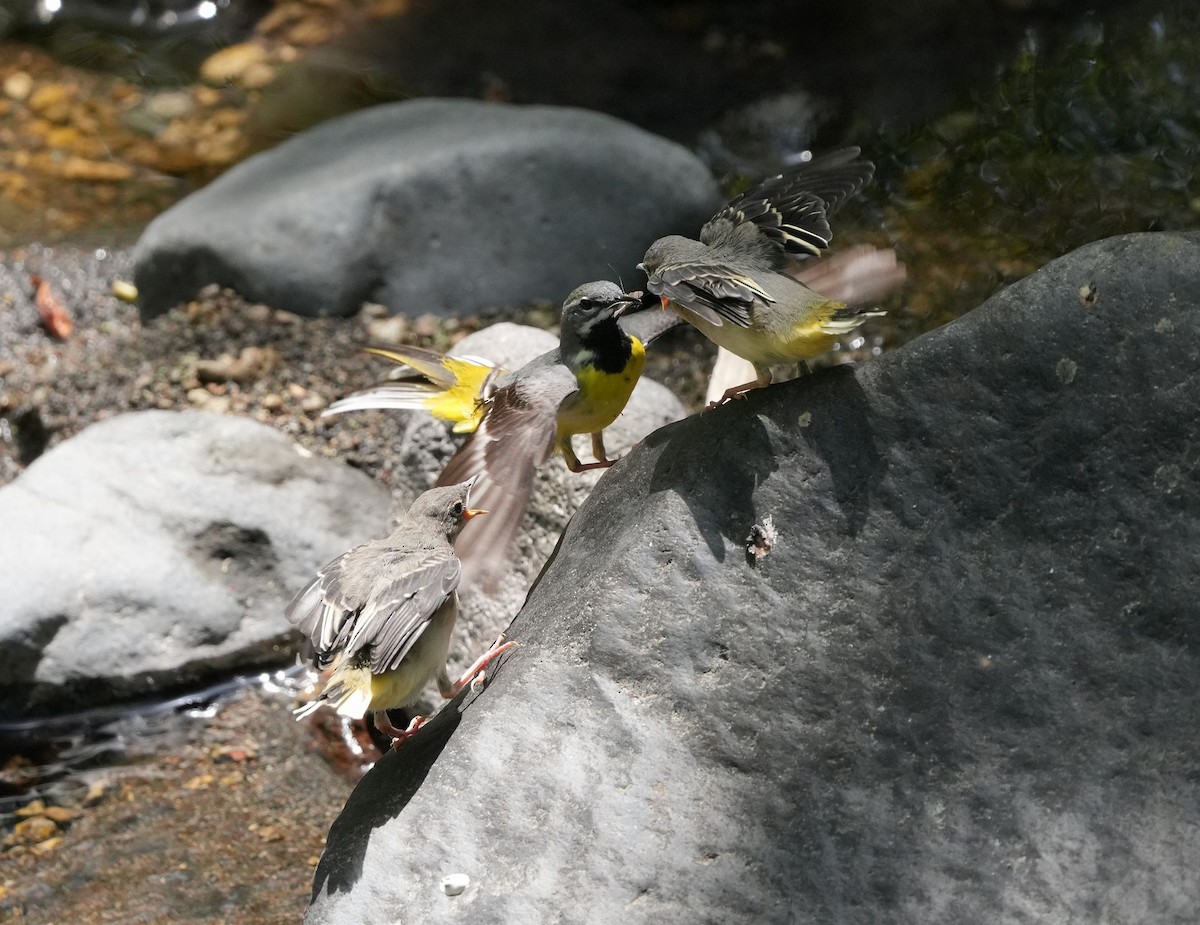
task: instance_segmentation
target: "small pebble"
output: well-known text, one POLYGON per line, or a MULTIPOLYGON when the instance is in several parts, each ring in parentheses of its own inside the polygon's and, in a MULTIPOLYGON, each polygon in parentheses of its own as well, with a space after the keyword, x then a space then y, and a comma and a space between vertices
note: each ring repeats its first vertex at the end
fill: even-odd
POLYGON ((57 826, 53 821, 43 816, 37 816, 23 820, 15 825, 11 837, 14 843, 33 844, 47 840, 57 834, 57 826))
POLYGON ((368 336, 373 343, 394 344, 399 344, 404 342, 408 327, 406 319, 400 316, 370 321, 367 326, 368 336))
POLYGON ((129 303, 135 303, 138 297, 138 291, 136 286, 129 282, 122 280, 114 280, 111 285, 111 292, 116 298, 129 303))
POLYGON ((167 120, 184 117, 190 114, 195 108, 195 103, 190 93, 186 91, 170 90, 155 93, 148 97, 145 104, 148 111, 154 115, 167 120))
POLYGON ((267 56, 267 50, 262 46, 247 42, 228 46, 216 52, 203 62, 200 69, 200 76, 203 81, 214 86, 220 86, 229 83, 240 84, 245 72, 254 65, 265 63, 267 56))
POLYGON ((448 896, 457 896, 464 892, 470 884, 470 879, 468 875, 460 873, 449 875, 444 877, 441 884, 443 892, 448 896))
POLYGON ((4 94, 9 98, 16 101, 22 101, 27 99, 33 87, 33 79, 29 74, 23 71, 16 71, 6 78, 3 85, 4 94))
POLYGON ((308 396, 303 399, 301 403, 301 409, 308 413, 315 413, 323 410, 327 407, 328 402, 323 396, 316 392, 311 392, 308 396))

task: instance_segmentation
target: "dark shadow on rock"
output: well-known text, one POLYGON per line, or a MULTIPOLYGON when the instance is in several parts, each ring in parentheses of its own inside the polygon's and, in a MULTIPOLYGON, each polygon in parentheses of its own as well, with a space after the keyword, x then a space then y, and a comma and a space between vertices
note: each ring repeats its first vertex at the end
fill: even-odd
POLYGON ((875 445, 870 408, 864 391, 851 366, 839 366, 779 387, 797 393, 796 400, 771 404, 766 413, 773 422, 789 431, 799 433, 806 444, 828 466, 833 488, 833 496, 845 516, 848 535, 857 536, 867 518, 873 488, 886 474, 886 463, 875 445), (799 418, 806 413, 810 415, 808 423, 797 426, 799 418), (785 409, 787 414, 778 413, 778 409, 785 409))
POLYGON ((763 422, 743 402, 694 416, 679 425, 660 429, 643 442, 657 453, 649 485, 651 493, 667 490, 675 492, 683 500, 716 561, 725 561, 725 540, 736 546, 744 546, 748 524, 753 522, 755 509, 753 496, 756 489, 777 467, 777 457, 763 422), (716 479, 703 477, 706 469, 717 468, 721 476, 716 479))
POLYGON ((470 695, 469 687, 440 710, 436 716, 400 748, 389 750, 358 784, 330 829, 325 850, 313 877, 312 902, 324 891, 333 894, 349 890, 362 876, 364 858, 371 832, 397 817, 416 794, 461 721, 465 702, 470 695))

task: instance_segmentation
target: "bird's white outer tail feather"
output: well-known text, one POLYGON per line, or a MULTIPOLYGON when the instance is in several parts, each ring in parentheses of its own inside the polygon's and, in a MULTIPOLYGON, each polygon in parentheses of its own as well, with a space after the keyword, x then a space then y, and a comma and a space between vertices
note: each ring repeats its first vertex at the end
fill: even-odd
POLYGON ((838 317, 836 316, 825 321, 820 324, 822 332, 832 336, 841 336, 852 332, 857 329, 867 318, 885 316, 886 312, 882 311, 863 311, 838 317))
POLYGON ((338 714, 351 718, 362 718, 368 712, 372 698, 372 680, 369 670, 365 668, 335 669, 323 692, 311 701, 293 710, 294 715, 299 719, 309 716, 326 703, 334 708, 338 714))
POLYGON ((427 381, 417 383, 396 383, 377 386, 360 391, 334 402, 321 415, 328 416, 349 412, 380 409, 389 410, 426 410, 429 399, 443 390, 439 387, 427 381))

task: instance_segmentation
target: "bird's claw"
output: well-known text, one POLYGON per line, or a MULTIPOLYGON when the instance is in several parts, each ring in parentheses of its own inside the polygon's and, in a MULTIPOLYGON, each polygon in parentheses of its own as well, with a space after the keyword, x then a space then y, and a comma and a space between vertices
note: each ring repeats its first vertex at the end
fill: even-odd
POLYGON ((471 665, 458 681, 453 686, 447 700, 457 695, 463 688, 469 686, 471 692, 475 693, 486 683, 487 679, 486 669, 491 662, 500 655, 518 645, 513 641, 505 642, 505 637, 502 633, 493 645, 471 665))

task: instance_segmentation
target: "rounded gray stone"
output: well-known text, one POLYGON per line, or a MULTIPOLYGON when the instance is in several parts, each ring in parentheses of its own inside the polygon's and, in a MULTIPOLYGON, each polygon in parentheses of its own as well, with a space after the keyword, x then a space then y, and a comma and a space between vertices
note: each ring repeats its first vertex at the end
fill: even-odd
POLYGON ((349 466, 306 454, 272 428, 246 419, 195 412, 144 411, 121 415, 93 425, 44 454, 0 493, 0 560, 4 569, 0 632, 0 712, 10 716, 74 709, 224 678, 237 668, 284 661, 291 628, 281 615, 292 594, 325 563, 353 545, 386 532, 390 497, 384 488, 349 466))
POLYGON ((189 298, 210 282, 232 287, 247 298, 304 315, 352 315, 366 300, 385 304, 394 312, 456 314, 544 298, 558 302, 582 280, 631 276, 648 243, 671 231, 694 233, 721 202, 716 184, 706 167, 685 148, 609 116, 577 109, 429 99, 377 106, 327 122, 241 164, 159 216, 144 232, 134 252, 142 313, 150 318, 189 298))

